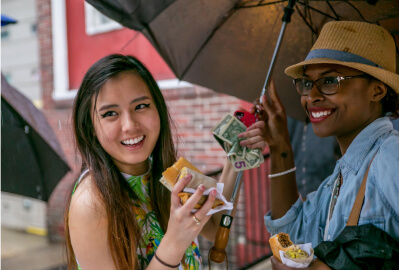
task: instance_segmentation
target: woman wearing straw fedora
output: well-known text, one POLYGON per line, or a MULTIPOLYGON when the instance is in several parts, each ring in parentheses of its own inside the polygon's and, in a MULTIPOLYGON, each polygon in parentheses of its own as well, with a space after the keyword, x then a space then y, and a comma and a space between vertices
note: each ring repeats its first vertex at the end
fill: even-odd
MULTIPOLYGON (((399 118, 399 77, 396 73, 396 50, 393 38, 382 26, 361 22, 338 21, 326 23, 305 61, 289 67, 284 71, 293 78, 296 88, 301 97, 301 103, 311 121, 315 134, 320 137, 335 136, 342 152, 342 158, 337 161, 333 174, 325 179, 316 192, 309 194, 305 202, 299 196, 296 185, 294 157, 289 140, 285 110, 272 83, 270 87, 270 99, 262 98, 262 105, 257 105, 263 120, 256 123, 239 136, 249 138, 241 144, 256 148, 264 140, 269 145, 271 158, 270 172, 271 184, 271 211, 265 215, 265 223, 268 230, 272 235, 281 232, 288 233, 294 243, 311 243, 314 248, 323 241, 334 241, 347 225, 359 225, 371 223, 384 231, 394 239, 399 240, 399 183, 398 178, 399 158, 399 133, 395 131, 389 118, 399 118), (355 198, 361 193, 360 189, 362 182, 365 188, 364 201, 360 194, 360 206, 354 206, 355 198), (351 210, 359 208, 360 216, 351 217, 351 210)), ((308 268, 329 269, 324 263, 316 260, 308 268)), ((290 269, 283 265, 272 258, 273 269, 290 269)))

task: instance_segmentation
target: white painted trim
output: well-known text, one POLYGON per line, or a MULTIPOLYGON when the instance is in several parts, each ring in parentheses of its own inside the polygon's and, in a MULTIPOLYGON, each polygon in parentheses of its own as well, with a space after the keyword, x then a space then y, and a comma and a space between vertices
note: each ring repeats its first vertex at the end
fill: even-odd
POLYGON ((77 89, 71 89, 73 90, 61 91, 63 92, 59 91, 56 96, 53 93, 53 99, 56 101, 70 100, 74 99, 78 91, 77 89))
POLYGON ((54 87, 53 91, 52 96, 54 100, 60 100, 69 99, 69 96, 76 95, 69 92, 69 86, 68 56, 67 35, 66 12, 66 0, 51 0, 52 32, 53 58, 53 69, 54 87))
POLYGON ((166 80, 161 80, 157 81, 159 88, 163 90, 181 88, 190 87, 194 86, 190 83, 185 81, 181 81, 177 79, 170 79, 166 80))
POLYGON ((121 25, 117 24, 105 24, 107 25, 103 25, 94 27, 86 27, 86 34, 89 35, 94 35, 103 33, 108 32, 115 30, 121 29, 123 28, 121 25))

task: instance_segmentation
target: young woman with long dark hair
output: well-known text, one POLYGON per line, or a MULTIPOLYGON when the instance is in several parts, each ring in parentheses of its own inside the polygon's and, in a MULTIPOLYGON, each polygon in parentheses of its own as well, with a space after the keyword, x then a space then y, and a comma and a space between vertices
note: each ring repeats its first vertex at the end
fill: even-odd
MULTIPOLYGON (((162 94, 153 77, 143 64, 134 57, 116 54, 104 57, 98 61, 88 70, 78 91, 73 108, 73 125, 77 148, 82 158, 83 172, 78 183, 75 187, 66 214, 65 227, 69 267, 73 269, 177 269, 201 269, 201 257, 196 238, 199 233, 209 239, 214 241, 219 221, 217 215, 211 217, 206 215, 215 200, 215 192, 211 192, 205 204, 194 215, 190 212, 202 195, 205 188, 201 185, 187 203, 182 206, 178 195, 191 178, 189 175, 178 182, 171 193, 159 182, 162 172, 176 161, 176 154, 170 124, 170 117, 162 94)), ((231 197, 235 176, 227 162, 220 181, 226 182, 224 194, 227 199, 231 197)))

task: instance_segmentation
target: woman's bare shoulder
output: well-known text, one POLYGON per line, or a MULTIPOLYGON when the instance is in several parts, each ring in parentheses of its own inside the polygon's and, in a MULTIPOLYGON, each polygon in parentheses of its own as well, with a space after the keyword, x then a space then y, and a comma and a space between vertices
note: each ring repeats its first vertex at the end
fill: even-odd
POLYGON ((83 269, 115 269, 108 241, 108 217, 104 205, 96 188, 95 183, 90 176, 86 176, 80 183, 73 194, 70 206, 68 223, 70 236, 73 249, 78 262, 83 269))
POLYGON ((89 173, 80 181, 72 197, 69 211, 70 219, 76 215, 80 218, 93 218, 97 219, 106 217, 106 211, 104 207, 103 202, 100 196, 99 192, 96 187, 96 183, 89 173))

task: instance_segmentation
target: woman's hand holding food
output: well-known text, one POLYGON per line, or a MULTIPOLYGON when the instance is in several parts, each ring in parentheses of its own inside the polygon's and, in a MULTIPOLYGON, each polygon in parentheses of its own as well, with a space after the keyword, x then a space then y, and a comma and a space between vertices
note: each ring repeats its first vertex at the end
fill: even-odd
POLYGON ((203 185, 199 186, 196 191, 187 201, 183 206, 178 195, 190 181, 192 176, 188 175, 178 181, 173 188, 171 196, 171 208, 168 226, 166 233, 157 250, 157 255, 163 258, 168 258, 168 264, 178 264, 181 260, 187 248, 198 235, 211 217, 207 215, 215 200, 216 190, 213 190, 204 205, 193 214, 191 211, 200 199, 205 189, 203 185))

